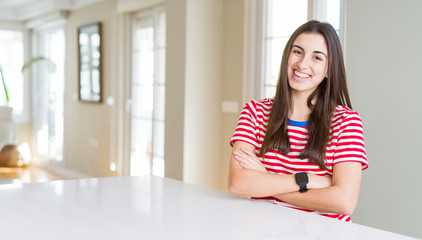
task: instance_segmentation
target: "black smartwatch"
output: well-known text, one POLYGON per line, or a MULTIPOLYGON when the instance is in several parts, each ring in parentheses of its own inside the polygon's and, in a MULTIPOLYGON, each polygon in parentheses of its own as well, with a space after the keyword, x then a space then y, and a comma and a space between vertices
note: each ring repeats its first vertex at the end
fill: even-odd
POLYGON ((300 188, 299 192, 303 193, 307 191, 307 184, 309 181, 308 176, 306 172, 298 172, 300 173, 296 173, 295 176, 296 183, 300 186, 300 188))

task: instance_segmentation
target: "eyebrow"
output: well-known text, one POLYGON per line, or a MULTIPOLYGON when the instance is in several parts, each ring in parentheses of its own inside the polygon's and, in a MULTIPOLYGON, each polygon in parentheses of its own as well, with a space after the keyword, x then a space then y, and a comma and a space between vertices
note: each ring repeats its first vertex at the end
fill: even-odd
MULTIPOLYGON (((329 58, 327 56, 324 52, 320 51, 312 51, 315 53, 322 54, 327 58, 329 58)), ((292 47, 296 47, 304 51, 304 48, 300 47, 302 46, 296 45, 292 45, 292 47)))

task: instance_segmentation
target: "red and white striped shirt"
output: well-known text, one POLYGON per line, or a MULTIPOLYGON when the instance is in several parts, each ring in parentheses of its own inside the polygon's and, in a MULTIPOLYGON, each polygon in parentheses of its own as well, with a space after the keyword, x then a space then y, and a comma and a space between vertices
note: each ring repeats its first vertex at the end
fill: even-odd
MULTIPOLYGON (((231 146, 237 141, 242 141, 255 146, 255 152, 264 165, 269 173, 278 174, 294 174, 300 172, 305 172, 322 176, 331 176, 333 172, 332 169, 335 164, 343 162, 358 162, 362 164, 362 170, 366 169, 368 166, 365 149, 362 122, 358 113, 344 106, 337 106, 332 118, 329 141, 326 150, 326 165, 328 170, 322 169, 315 163, 309 163, 307 159, 300 159, 298 156, 307 144, 307 122, 289 121, 288 128, 288 134, 290 142, 290 151, 287 155, 275 150, 271 150, 265 154, 263 158, 258 155, 258 153, 262 145, 265 135, 271 108, 272 109, 273 99, 266 99, 249 101, 242 110, 236 130, 230 142, 231 146)), ((270 196, 262 199, 269 200, 278 205, 282 205, 309 212, 315 212, 311 210, 298 207, 291 205, 270 196)), ((321 215, 345 221, 351 221, 350 216, 340 214, 324 213, 316 212, 321 215)))

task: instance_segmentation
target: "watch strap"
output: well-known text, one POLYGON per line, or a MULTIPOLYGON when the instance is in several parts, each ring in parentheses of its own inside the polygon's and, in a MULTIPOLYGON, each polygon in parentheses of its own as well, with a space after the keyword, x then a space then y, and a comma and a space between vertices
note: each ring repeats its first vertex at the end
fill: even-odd
POLYGON ((299 186, 300 187, 299 192, 303 193, 306 192, 307 192, 307 185, 309 181, 308 177, 306 172, 300 172, 295 174, 295 178, 296 182, 299 186))

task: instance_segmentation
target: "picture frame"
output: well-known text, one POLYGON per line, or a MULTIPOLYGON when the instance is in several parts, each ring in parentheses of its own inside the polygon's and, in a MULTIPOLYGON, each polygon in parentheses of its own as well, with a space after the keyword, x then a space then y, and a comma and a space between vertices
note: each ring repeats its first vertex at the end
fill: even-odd
POLYGON ((78 39, 79 83, 79 100, 83 102, 101 103, 102 99, 102 53, 101 49, 102 45, 101 27, 101 23, 99 22, 78 27, 78 39))

